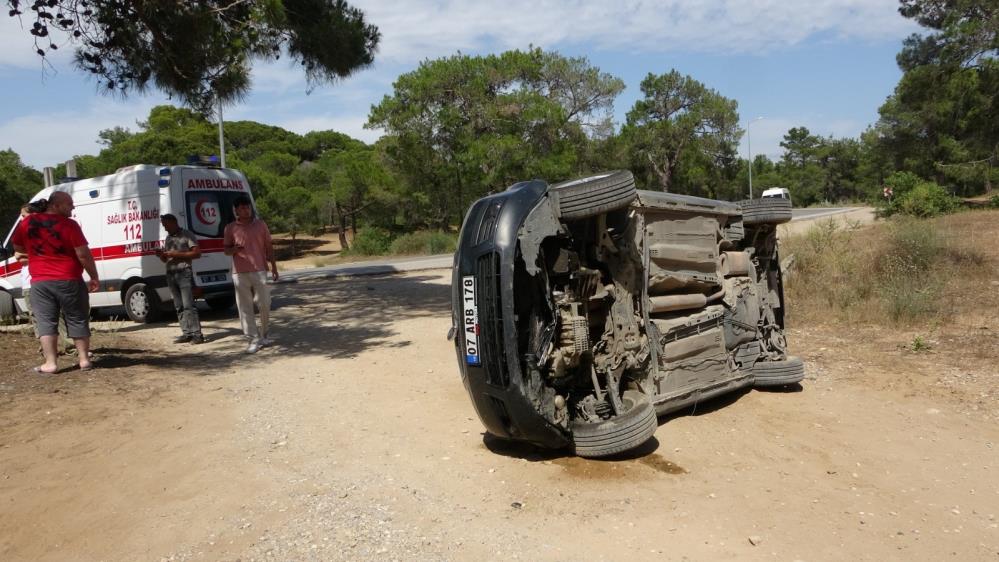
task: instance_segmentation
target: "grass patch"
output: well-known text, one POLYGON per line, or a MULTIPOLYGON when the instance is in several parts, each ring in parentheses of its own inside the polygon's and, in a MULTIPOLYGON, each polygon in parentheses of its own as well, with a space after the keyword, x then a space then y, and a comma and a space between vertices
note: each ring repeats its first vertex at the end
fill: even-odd
POLYGON ((391 242, 390 249, 391 254, 412 255, 429 255, 451 253, 455 252, 458 235, 436 231, 420 231, 400 236, 391 242))
POLYGON ((790 238, 782 243, 782 254, 795 256, 795 265, 785 284, 790 303, 789 314, 813 321, 834 320, 877 324, 912 325, 930 320, 935 322, 959 313, 958 304, 975 305, 967 296, 980 292, 997 260, 987 252, 997 246, 996 233, 992 231, 970 238, 966 234, 985 222, 995 220, 996 212, 961 213, 935 219, 898 218, 864 228, 854 225, 842 226, 831 220, 821 222, 803 235, 790 238))

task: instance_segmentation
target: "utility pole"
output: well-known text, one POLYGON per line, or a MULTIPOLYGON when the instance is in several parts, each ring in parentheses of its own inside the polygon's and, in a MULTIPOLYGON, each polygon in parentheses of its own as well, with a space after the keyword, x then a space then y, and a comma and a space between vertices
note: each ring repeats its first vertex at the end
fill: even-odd
POLYGON ((750 129, 752 124, 756 122, 764 119, 764 117, 760 116, 750 121, 747 125, 747 144, 749 155, 749 198, 753 199, 752 174, 753 164, 751 146, 751 136, 750 129))
POLYGON ((224 144, 223 112, 222 102, 218 99, 218 128, 219 134, 220 156, 221 167, 226 168, 226 160, 224 144))

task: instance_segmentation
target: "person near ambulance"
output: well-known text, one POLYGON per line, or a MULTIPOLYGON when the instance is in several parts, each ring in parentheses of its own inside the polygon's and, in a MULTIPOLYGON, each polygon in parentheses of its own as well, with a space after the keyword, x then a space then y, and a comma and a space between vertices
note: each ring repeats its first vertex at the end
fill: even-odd
POLYGON ((156 251, 158 257, 165 263, 167 283, 178 318, 182 334, 175 339, 175 343, 183 343, 202 344, 204 340, 200 321, 193 294, 194 281, 192 261, 202 256, 195 235, 189 231, 180 227, 175 215, 168 213, 161 215, 161 223, 167 234, 162 247, 156 251))
POLYGON ((233 200, 233 208, 236 220, 226 225, 223 238, 224 253, 232 258, 232 275, 236 293, 237 306, 244 335, 250 340, 245 352, 254 354, 262 347, 274 343, 268 337, 269 314, 271 301, 270 288, 267 284, 267 271, 269 263, 272 279, 277 282, 279 275, 274 255, 271 234, 265 222, 255 216, 249 196, 242 195, 233 200), (254 296, 255 294, 260 316, 260 326, 258 330, 254 314, 254 296))
POLYGON ((11 240, 16 253, 27 254, 31 272, 31 302, 44 357, 44 364, 33 369, 39 374, 54 374, 57 370, 58 321, 61 314, 65 318, 68 334, 73 340, 77 350, 80 370, 90 370, 93 366, 90 359, 89 294, 100 288, 96 265, 80 225, 70 218, 75 204, 68 193, 56 191, 48 199, 45 212, 28 214, 18 227, 11 240), (85 283, 82 275, 85 270, 90 280, 85 283))
MULTIPOLYGON (((31 310, 30 295, 31 278, 27 254, 17 254, 16 258, 21 266, 20 274, 22 295, 24 299, 26 311, 36 338, 39 337, 35 320, 31 310)), ((68 354, 76 352, 74 344, 67 334, 65 321, 60 315, 58 327, 59 339, 57 345, 57 351, 61 354, 68 354)), ((43 199, 26 204, 21 209, 20 214, 22 221, 29 213, 45 212, 47 201, 43 199)), ((41 346, 38 352, 42 352, 41 346)))

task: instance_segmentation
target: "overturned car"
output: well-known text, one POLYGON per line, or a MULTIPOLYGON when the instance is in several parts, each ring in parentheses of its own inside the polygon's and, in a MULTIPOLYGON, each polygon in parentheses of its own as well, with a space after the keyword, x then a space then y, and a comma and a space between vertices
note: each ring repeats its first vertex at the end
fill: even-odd
POLYGON ((657 416, 745 386, 780 386, 799 382, 805 373, 801 359, 786 355, 783 295, 776 226, 791 219, 790 200, 770 198, 734 203, 657 192, 637 191, 630 171, 616 171, 553 185, 538 180, 518 183, 504 192, 480 199, 470 207, 461 229, 452 280, 453 334, 463 382, 488 433, 553 449, 571 447, 578 456, 601 457, 621 453, 645 443, 657 429, 657 416))

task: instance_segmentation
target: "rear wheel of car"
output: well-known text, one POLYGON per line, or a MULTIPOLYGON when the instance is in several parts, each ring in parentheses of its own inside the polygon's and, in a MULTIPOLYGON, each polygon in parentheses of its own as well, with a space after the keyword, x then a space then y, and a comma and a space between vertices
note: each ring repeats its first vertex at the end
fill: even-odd
POLYGON ((755 379, 754 386, 763 388, 781 386, 798 383, 804 379, 804 365, 802 360, 795 356, 788 356, 785 360, 773 361, 759 361, 754 364, 753 371, 755 379))
POLYGON ((613 171, 551 185, 549 192, 553 197, 559 217, 564 220, 576 220, 595 216, 611 211, 627 207, 635 198, 637 194, 633 174, 628 171, 613 171))
POLYGON ((790 221, 792 217, 792 205, 790 200, 778 198, 761 198, 757 199, 744 200, 739 203, 743 213, 743 223, 746 225, 769 224, 782 224, 790 221))
POLYGON ((609 456, 625 452, 641 445, 654 435, 657 425, 657 418, 653 406, 644 394, 628 390, 621 399, 626 408, 625 412, 610 419, 599 422, 587 422, 573 421, 572 432, 575 454, 581 457, 595 458, 609 456))
POLYGON ((14 300, 11 294, 4 290, 0 290, 0 322, 5 323, 11 323, 16 319, 17 313, 14 300))
POLYGON ((155 290, 150 287, 145 283, 141 283, 132 284, 126 291, 123 300, 124 305, 127 316, 133 321, 139 323, 147 323, 156 321, 159 317, 161 312, 161 304, 155 290))

